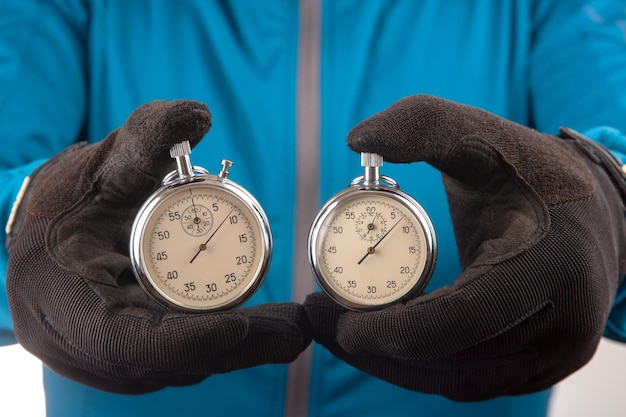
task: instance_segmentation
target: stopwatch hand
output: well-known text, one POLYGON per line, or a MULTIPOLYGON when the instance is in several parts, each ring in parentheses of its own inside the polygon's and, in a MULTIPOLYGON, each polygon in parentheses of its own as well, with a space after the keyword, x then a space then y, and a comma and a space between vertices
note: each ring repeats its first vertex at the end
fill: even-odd
POLYGON ((373 246, 369 247, 368 248, 366 254, 356 263, 360 265, 369 255, 375 253, 375 249, 392 230, 400 223, 402 219, 400 219, 384 234, 381 237, 373 246))
POLYGON ((214 237, 217 232, 224 224, 230 217, 233 211, 234 211, 234 207, 217 227, 204 243, 200 245, 199 249, 192 259, 191 259, 189 263, 192 263, 198 256, 202 251, 206 250, 207 247, 210 240, 214 237))

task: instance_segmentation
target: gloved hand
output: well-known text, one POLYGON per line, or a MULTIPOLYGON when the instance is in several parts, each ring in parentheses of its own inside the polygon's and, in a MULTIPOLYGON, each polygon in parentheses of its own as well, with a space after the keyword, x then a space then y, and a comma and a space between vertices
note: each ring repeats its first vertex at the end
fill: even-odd
POLYGON ((459 401, 483 400, 502 395, 522 394, 546 389, 582 366, 591 358, 600 340, 616 290, 626 270, 626 231, 622 197, 595 148, 573 131, 562 130, 561 138, 545 135, 478 109, 427 96, 415 96, 404 99, 356 126, 348 135, 348 144, 354 151, 380 153, 389 162, 425 161, 442 172, 463 270, 453 284, 398 305, 371 312, 346 311, 320 292, 310 296, 304 305, 314 330, 314 339, 328 348, 335 355, 363 371, 410 390, 438 394, 459 401))
POLYGON ((205 105, 189 101, 168 102, 152 102, 138 108, 121 127, 100 143, 74 146, 48 162, 33 177, 11 233, 7 288, 17 340, 28 350, 59 374, 92 387, 118 393, 139 393, 153 391, 163 387, 194 384, 210 375, 267 363, 284 363, 292 361, 311 341, 303 308, 295 303, 266 305, 208 314, 185 314, 166 311, 148 298, 138 284, 131 270, 128 254, 131 224, 142 202, 158 185, 162 176, 174 168, 168 150, 174 143, 187 140, 196 145, 211 127, 211 116, 205 105))

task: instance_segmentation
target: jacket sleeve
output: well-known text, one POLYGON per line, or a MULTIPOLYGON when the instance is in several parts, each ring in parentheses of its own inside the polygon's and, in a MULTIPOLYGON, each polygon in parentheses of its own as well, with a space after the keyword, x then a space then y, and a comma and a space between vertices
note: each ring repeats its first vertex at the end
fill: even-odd
POLYGON ((12 204, 25 175, 29 174, 40 161, 51 156, 80 139, 84 126, 87 91, 87 80, 84 70, 85 36, 88 6, 81 0, 29 0, 2 0, 0 4, 0 95, 0 182, 0 218, 2 241, 0 245, 0 344, 14 342, 5 288, 7 256, 4 246, 4 229, 12 204))
POLYGON ((555 132, 559 126, 567 126, 583 132, 597 126, 611 126, 626 133, 626 8, 623 0, 541 0, 535 2, 533 41, 531 63, 529 70, 534 124, 539 131, 555 132))

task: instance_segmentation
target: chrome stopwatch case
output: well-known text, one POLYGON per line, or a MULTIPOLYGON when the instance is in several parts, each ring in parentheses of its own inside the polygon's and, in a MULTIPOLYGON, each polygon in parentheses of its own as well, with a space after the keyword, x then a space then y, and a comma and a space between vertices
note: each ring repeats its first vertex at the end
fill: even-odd
POLYGON ((361 156, 364 175, 353 180, 348 187, 331 198, 321 209, 311 227, 308 240, 309 259, 317 281, 323 290, 339 304, 354 310, 371 310, 384 307, 416 295, 424 289, 434 270, 437 253, 436 237, 431 221, 422 207, 411 197, 400 190, 397 182, 390 178, 379 174, 379 168, 382 164, 382 156, 364 152, 361 156))
POLYGON ((141 208, 133 224, 130 245, 130 254, 133 271, 144 290, 162 304, 175 310, 191 312, 202 312, 232 308, 244 302, 257 290, 268 270, 272 251, 272 236, 267 218, 260 205, 252 195, 236 183, 228 179, 231 161, 222 161, 222 168, 218 175, 211 175, 204 168, 191 166, 190 157, 191 150, 188 142, 183 142, 172 147, 169 154, 177 160, 177 169, 166 176, 160 188, 150 196, 141 208))

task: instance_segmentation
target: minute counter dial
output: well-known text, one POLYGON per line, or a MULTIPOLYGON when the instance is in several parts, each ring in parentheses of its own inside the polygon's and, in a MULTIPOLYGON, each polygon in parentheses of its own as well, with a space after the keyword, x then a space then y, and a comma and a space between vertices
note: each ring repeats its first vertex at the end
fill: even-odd
MULTIPOLYGON (((375 206, 366 206, 363 211, 361 211, 356 222, 356 230, 361 239, 368 242, 375 242, 387 232, 387 223, 384 216, 380 212, 376 210, 375 206)), ((346 216, 350 215, 354 212, 347 212, 346 216)), ((363 209, 363 207, 355 207, 355 209, 363 209)))

